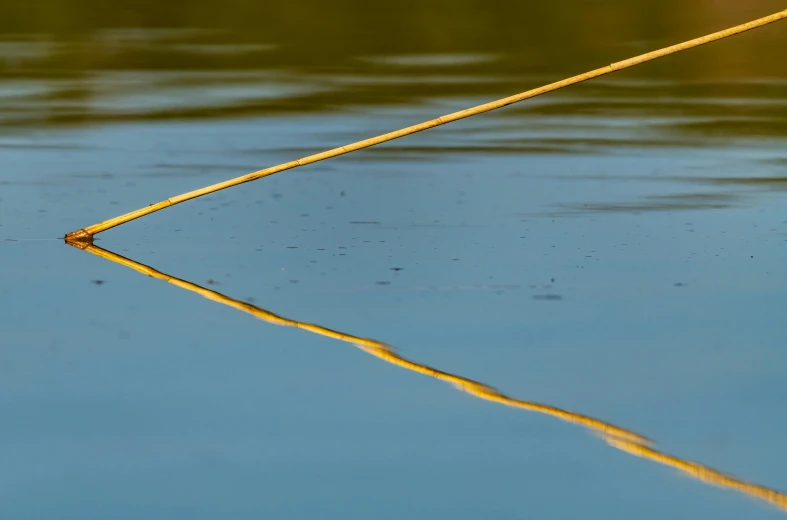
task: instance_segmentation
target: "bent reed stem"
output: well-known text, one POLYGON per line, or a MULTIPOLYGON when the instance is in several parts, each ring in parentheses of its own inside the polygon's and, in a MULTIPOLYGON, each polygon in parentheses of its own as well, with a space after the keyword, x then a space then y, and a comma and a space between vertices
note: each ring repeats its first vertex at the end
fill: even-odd
POLYGON ((787 9, 774 14, 698 38, 650 52, 550 84, 491 102, 448 114, 425 122, 292 161, 247 174, 236 178, 185 193, 90 226, 69 233, 64 237, 68 241, 91 242, 94 235, 104 231, 179 203, 284 171, 366 148, 448 123, 480 114, 607 74, 747 31, 787 18, 787 9))

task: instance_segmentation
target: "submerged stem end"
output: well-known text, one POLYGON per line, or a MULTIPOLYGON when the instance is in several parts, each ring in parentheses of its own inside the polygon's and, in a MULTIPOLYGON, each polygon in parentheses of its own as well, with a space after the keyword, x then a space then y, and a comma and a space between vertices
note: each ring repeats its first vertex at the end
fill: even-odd
POLYGON ((88 246, 93 244, 93 235, 82 229, 66 234, 64 238, 65 242, 69 245, 82 249, 86 248, 88 246))

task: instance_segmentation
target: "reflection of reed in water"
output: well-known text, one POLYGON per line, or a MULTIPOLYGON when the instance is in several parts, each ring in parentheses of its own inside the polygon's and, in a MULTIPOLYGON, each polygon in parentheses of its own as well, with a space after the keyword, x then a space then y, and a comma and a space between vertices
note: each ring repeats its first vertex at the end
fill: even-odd
POLYGON ((721 472, 700 464, 684 460, 658 451, 648 446, 620 439, 608 438, 605 440, 612 446, 637 456, 643 457, 665 465, 671 466, 684 472, 688 475, 701 481, 721 487, 731 488, 771 503, 787 511, 787 495, 776 490, 762 486, 741 481, 721 472))
POLYGON ((395 365, 450 383, 460 390, 482 399, 553 416, 568 422, 578 423, 600 434, 608 444, 620 450, 676 468, 701 481, 722 487, 727 487, 766 501, 787 511, 787 494, 768 488, 739 480, 703 465, 678 458, 654 449, 650 440, 637 433, 591 417, 547 405, 511 398, 482 383, 411 361, 397 354, 392 347, 381 342, 335 331, 318 325, 291 320, 248 303, 237 300, 185 280, 170 276, 145 265, 85 242, 66 242, 74 246, 152 277, 157 278, 215 301, 248 313, 273 324, 290 326, 350 343, 368 353, 395 365))

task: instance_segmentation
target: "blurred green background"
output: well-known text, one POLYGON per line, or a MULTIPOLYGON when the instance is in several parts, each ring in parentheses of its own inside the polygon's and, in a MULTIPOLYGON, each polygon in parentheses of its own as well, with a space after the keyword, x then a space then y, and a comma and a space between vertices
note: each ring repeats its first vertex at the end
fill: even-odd
MULTIPOLYGON (((229 117, 287 112, 310 112, 365 105, 412 104, 421 100, 457 96, 483 99, 509 94, 760 17, 785 8, 780 1, 699 0, 679 1, 570 0, 549 2, 410 1, 390 2, 336 1, 265 2, 245 0, 170 2, 136 0, 121 4, 91 0, 11 1, 0 4, 0 121, 3 126, 58 124, 99 121, 201 117, 229 117), (235 92, 216 93, 216 85, 234 86, 235 92)), ((652 102, 657 97, 787 99, 785 55, 787 31, 778 24, 616 75, 621 78, 648 78, 647 88, 615 90, 615 98, 630 98, 628 103, 594 105, 593 110, 673 113, 680 108, 652 102)), ((746 124, 713 126, 717 131, 784 135, 786 110, 782 103, 762 109, 733 107, 727 115, 746 117, 746 124)), ((567 105, 560 109, 573 115, 590 107, 567 105)))

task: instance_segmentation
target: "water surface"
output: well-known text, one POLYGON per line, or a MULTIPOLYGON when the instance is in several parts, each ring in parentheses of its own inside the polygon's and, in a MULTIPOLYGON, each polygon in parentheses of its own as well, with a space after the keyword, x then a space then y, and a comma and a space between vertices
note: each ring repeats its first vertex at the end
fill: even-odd
POLYGON ((0 327, 0 403, 5 427, 0 430, 0 516, 12 518, 332 518, 780 518, 787 468, 784 452, 787 345, 787 70, 783 66, 787 32, 778 24, 488 114, 205 197, 108 231, 95 244, 129 260, 125 265, 63 245, 57 236, 166 197, 523 90, 776 11, 778 2, 567 2, 537 7, 505 2, 498 11, 471 2, 372 6, 360 2, 279 4, 194 2, 190 10, 139 2, 121 11, 90 0, 52 0, 43 8, 13 2, 0 6, 0 327), (511 400, 553 407, 636 433, 654 442, 623 444, 606 429, 489 399, 489 388, 511 400), (396 356, 462 379, 443 381, 353 347, 363 337, 391 346, 396 356), (304 323, 350 335, 344 343, 297 327, 304 323), (262 311, 293 321, 277 325, 256 319, 262 311))

